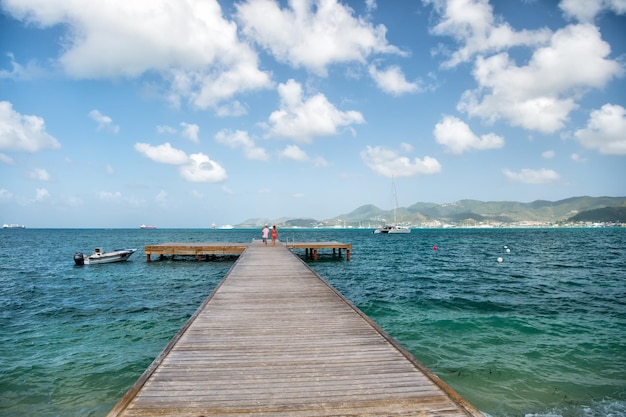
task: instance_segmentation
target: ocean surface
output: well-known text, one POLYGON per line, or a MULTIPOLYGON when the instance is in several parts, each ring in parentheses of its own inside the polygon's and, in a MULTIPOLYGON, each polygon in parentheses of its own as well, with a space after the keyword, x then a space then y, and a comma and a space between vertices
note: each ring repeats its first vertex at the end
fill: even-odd
MULTIPOLYGON (((480 410, 489 416, 569 417, 626 416, 626 229, 605 228, 601 229, 415 229, 409 235, 377 235, 366 229, 282 230, 279 238, 300 241, 339 241, 353 244, 350 261, 324 253, 317 261, 306 260, 310 266, 421 361, 480 410)), ((260 237, 260 230, 157 229, 0 229, 0 416, 104 416, 137 379, 226 274, 237 257, 221 257, 214 261, 172 260, 145 262, 144 245, 175 241, 188 242, 216 241, 247 242, 260 237), (124 247, 139 249, 128 262, 104 265, 74 266, 74 251, 90 254, 95 246, 108 250, 124 247)))

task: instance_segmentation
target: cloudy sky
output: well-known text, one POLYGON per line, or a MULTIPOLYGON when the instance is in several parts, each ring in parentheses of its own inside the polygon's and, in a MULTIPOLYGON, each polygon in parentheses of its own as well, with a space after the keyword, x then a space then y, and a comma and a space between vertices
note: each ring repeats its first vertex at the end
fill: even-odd
POLYGON ((234 0, 110 0, 86 4, 81 0, 0 0, 0 222, 37 227, 137 227, 143 223, 166 227, 206 227, 240 223, 250 218, 311 217, 321 220, 341 215, 368 203, 391 210, 394 177, 400 207, 422 202, 448 203, 464 199, 511 201, 557 200, 574 196, 626 196, 626 0, 410 0, 234 0))

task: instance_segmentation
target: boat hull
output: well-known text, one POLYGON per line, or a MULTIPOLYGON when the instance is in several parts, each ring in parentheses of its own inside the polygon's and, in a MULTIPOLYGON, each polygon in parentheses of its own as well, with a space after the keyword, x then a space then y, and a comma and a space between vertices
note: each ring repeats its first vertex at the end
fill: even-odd
POLYGON ((404 234, 411 233, 411 229, 407 227, 401 226, 386 225, 386 226, 378 228, 373 231, 374 234, 404 234))
POLYGON ((5 229, 24 229, 25 227, 24 225, 12 224, 4 224, 3 227, 5 229))
POLYGON ((120 262, 127 261, 133 253, 135 253, 137 249, 121 249, 110 252, 105 252, 95 251, 91 256, 86 256, 79 252, 74 255, 74 260, 77 265, 87 265, 102 264, 120 262))
POLYGON ((387 232, 390 234, 406 234, 411 232, 411 230, 410 228, 397 226, 392 228, 387 232))

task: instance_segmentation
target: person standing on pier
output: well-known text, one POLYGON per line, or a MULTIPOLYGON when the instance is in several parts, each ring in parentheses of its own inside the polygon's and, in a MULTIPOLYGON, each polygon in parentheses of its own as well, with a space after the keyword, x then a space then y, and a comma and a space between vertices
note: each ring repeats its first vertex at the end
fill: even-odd
POLYGON ((274 225, 271 232, 272 244, 272 246, 275 246, 275 243, 278 236, 278 232, 276 226, 274 225))
POLYGON ((262 230, 262 238, 263 242, 267 247, 267 241, 269 234, 269 229, 267 225, 266 224, 262 230))

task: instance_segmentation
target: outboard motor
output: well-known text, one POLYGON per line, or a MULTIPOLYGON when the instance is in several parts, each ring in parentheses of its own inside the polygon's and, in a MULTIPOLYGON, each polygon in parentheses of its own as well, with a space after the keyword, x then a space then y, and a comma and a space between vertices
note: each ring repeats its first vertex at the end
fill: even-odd
POLYGON ((85 261, 84 262, 84 257, 83 253, 79 252, 77 252, 74 254, 74 258, 75 264, 80 266, 84 265, 85 261))

